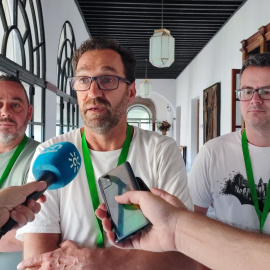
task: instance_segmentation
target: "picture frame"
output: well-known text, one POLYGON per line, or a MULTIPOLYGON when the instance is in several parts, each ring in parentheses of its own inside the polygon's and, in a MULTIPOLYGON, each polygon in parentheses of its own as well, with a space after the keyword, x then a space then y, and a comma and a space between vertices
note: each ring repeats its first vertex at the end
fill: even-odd
POLYGON ((203 90, 203 132, 204 134, 203 139, 204 143, 205 143, 211 139, 220 136, 220 90, 221 86, 220 82, 218 82, 207 88, 203 90))

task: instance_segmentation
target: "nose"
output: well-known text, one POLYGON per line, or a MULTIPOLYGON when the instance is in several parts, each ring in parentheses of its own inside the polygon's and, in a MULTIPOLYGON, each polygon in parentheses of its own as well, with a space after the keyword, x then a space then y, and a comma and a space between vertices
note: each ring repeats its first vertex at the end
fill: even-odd
POLYGON ((4 103, 0 108, 0 113, 1 117, 11 117, 12 115, 10 107, 9 108, 8 104, 4 103))
POLYGON ((103 95, 103 91, 98 88, 97 82, 96 80, 92 80, 90 87, 87 91, 87 96, 91 98, 101 97, 103 95))
POLYGON ((255 91, 251 100, 251 103, 259 104, 257 103, 261 104, 262 103, 262 99, 260 97, 258 93, 258 91, 255 91))

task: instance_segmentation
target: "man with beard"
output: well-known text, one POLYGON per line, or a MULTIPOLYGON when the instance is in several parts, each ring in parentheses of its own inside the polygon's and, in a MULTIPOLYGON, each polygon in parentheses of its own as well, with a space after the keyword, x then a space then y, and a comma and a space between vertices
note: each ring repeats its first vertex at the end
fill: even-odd
POLYGON ((98 178, 126 160, 130 163, 136 176, 141 177, 149 187, 158 187, 174 194, 191 210, 193 206, 187 186, 187 180, 184 163, 180 152, 174 140, 168 137, 127 125, 127 107, 133 100, 136 94, 135 83, 135 57, 131 51, 119 45, 116 41, 93 38, 83 43, 73 57, 73 66, 76 76, 71 79, 71 86, 77 93, 81 116, 84 123, 84 127, 52 139, 38 147, 37 154, 51 144, 62 141, 70 141, 76 145, 83 158, 82 165, 77 177, 68 185, 62 189, 46 192, 47 201, 35 221, 20 230, 17 236, 22 239, 24 233, 24 254, 26 260, 19 265, 17 269, 50 267, 53 269, 178 269, 180 264, 185 269, 193 269, 193 261, 181 254, 170 252, 159 254, 143 251, 122 251, 110 246, 108 240, 102 232, 102 227, 95 215, 95 211, 102 198, 96 183, 98 178))
MULTIPOLYGON (((11 186, 18 186, 27 182, 28 172, 33 154, 36 148, 39 143, 30 138, 25 135, 27 125, 32 116, 32 107, 29 103, 27 95, 25 90, 19 79, 13 76, 7 75, 1 75, 0 78, 0 189, 11 186)), ((16 251, 21 251, 23 247, 22 242, 15 239, 15 230, 12 230, 2 237, 0 244, 0 252, 9 252, 7 253, 0 253, 0 260, 2 265, 8 265, 10 266, 15 265, 21 260, 22 256, 21 252, 13 253, 16 251)))
POLYGON ((270 234, 270 219, 268 214, 270 205, 270 187, 269 183, 270 173, 269 158, 270 160, 270 53, 262 53, 251 56, 244 62, 240 73, 241 77, 240 85, 240 89, 235 91, 240 102, 240 107, 242 116, 245 122, 245 128, 235 132, 214 139, 206 143, 200 151, 192 167, 189 179, 189 186, 191 194, 195 207, 195 211, 205 214, 212 203, 215 211, 215 218, 236 227, 246 230, 259 231, 266 234, 270 234))

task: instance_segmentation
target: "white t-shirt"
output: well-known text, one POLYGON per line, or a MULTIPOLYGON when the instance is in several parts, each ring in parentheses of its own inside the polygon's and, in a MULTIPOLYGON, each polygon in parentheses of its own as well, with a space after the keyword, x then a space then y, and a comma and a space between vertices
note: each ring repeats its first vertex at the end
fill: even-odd
MULTIPOLYGON (((47 200, 41 211, 36 217, 35 221, 30 223, 17 231, 17 239, 23 239, 23 233, 60 233, 62 241, 68 240, 72 240, 86 247, 95 247, 99 231, 99 229, 94 212, 87 181, 84 162, 82 161, 81 169, 75 179, 65 187, 61 189, 46 192, 47 200)), ((187 185, 187 178, 184 163, 180 152, 174 140, 166 136, 162 136, 155 132, 150 132, 134 127, 134 132, 127 159, 131 165, 135 175, 142 178, 149 187, 155 187, 163 189, 180 198, 189 209, 194 209, 187 185)), ((99 177, 116 167, 121 150, 104 152, 94 151, 90 150, 95 176, 96 183, 99 177)), ((83 158, 82 151, 80 129, 75 130, 49 140, 39 146, 33 159, 45 148, 54 143, 65 141, 69 141, 75 144, 83 158)), ((32 173, 29 176, 28 182, 34 180, 32 173)), ((98 187, 100 202, 104 202, 98 187)))
MULTIPOLYGON (((194 205, 207 208, 213 203, 215 211, 215 217, 220 220, 231 225, 244 229, 257 231, 259 228, 259 221, 250 194, 241 143, 241 131, 237 131, 211 140, 202 147, 192 167, 188 182, 190 191, 194 205)), ((258 147, 248 144, 256 188, 258 192, 258 199, 261 205, 265 197, 266 189, 270 176, 270 147, 258 147)), ((264 226, 264 233, 270 234, 270 214, 268 216, 264 226)))

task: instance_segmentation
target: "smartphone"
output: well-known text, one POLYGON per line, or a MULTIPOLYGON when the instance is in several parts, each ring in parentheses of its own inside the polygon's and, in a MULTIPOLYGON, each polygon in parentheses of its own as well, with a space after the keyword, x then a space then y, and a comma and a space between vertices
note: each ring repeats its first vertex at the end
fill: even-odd
POLYGON ((140 188, 129 163, 125 162, 107 173, 99 178, 98 182, 104 201, 106 205, 108 214, 110 219, 111 219, 112 227, 116 237, 114 242, 118 243, 133 235, 146 227, 150 224, 149 220, 145 217, 140 209, 137 205, 129 204, 120 204, 116 202, 115 197, 117 195, 121 195, 128 191, 140 190, 140 188))
POLYGON ((141 191, 149 191, 150 193, 150 189, 149 188, 145 183, 140 177, 136 177, 137 182, 141 191))

